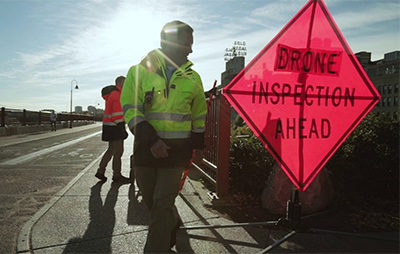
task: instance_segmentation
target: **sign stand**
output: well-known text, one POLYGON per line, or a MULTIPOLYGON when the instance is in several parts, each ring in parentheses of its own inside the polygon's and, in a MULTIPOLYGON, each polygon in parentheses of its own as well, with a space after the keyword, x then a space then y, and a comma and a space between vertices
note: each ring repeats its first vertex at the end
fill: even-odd
MULTIPOLYGON (((290 232, 267 247, 258 253, 259 254, 267 253, 273 249, 289 239, 297 233, 324 233, 342 235, 363 238, 387 241, 393 241, 398 242, 398 239, 392 239, 388 238, 365 235, 349 233, 345 232, 337 231, 326 230, 314 228, 309 228, 301 223, 302 218, 301 214, 302 206, 299 199, 299 190, 296 188, 292 188, 291 199, 287 201, 286 213, 286 217, 278 219, 278 221, 252 222, 254 223, 239 223, 220 225, 207 225, 181 226, 180 229, 188 230, 203 229, 228 228, 236 227, 253 226, 272 226, 280 228, 285 228, 291 230, 290 232)), ((319 215, 325 212, 318 213, 307 216, 307 218, 319 215)))
MULTIPOLYGON (((303 233, 301 232, 312 233, 326 233, 344 235, 364 238, 380 240, 391 241, 397 241, 399 240, 380 237, 369 236, 363 235, 337 231, 324 230, 313 228, 309 228, 301 223, 301 209, 302 205, 299 201, 299 190, 293 187, 292 192, 291 200, 288 200, 287 204, 286 213, 286 218, 282 218, 277 221, 276 226, 291 229, 291 231, 280 239, 276 241, 263 250, 257 254, 266 253, 270 251, 281 244, 286 241, 297 233, 303 233)), ((315 216, 319 214, 314 214, 310 216, 315 216)))
POLYGON ((299 190, 296 188, 292 188, 291 200, 288 200, 287 204, 286 213, 286 218, 280 218, 275 226, 288 228, 293 229, 289 233, 266 248, 258 253, 266 253, 279 245, 287 240, 298 232, 305 231, 301 224, 301 215, 302 205, 299 201, 299 190))
MULTIPOLYGON (((324 233, 337 234, 391 241, 397 240, 350 233, 309 228, 301 224, 301 205, 299 198, 299 191, 305 191, 325 164, 351 132, 380 99, 380 95, 364 71, 348 45, 329 12, 323 0, 309 0, 306 4, 278 34, 223 90, 224 95, 232 106, 238 112, 280 165, 296 188, 292 189, 291 199, 287 203, 286 217, 275 221, 221 225, 184 226, 181 230, 269 225, 287 228, 292 231, 259 253, 264 254, 299 232, 324 233)), ((306 217, 318 215, 314 214, 306 217)))

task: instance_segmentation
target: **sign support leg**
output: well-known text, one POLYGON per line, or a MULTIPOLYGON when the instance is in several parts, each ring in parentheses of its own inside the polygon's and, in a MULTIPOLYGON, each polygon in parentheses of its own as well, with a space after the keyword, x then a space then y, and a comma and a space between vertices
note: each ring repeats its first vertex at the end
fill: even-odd
POLYGON ((286 213, 286 217, 278 220, 275 226, 289 228, 293 230, 280 239, 276 241, 263 250, 258 253, 259 254, 266 253, 286 241, 293 236, 300 230, 301 226, 301 211, 302 205, 299 201, 299 190, 296 188, 292 188, 291 199, 287 201, 286 213))
MULTIPOLYGON (((354 234, 343 232, 326 230, 322 230, 314 228, 309 228, 305 226, 301 223, 302 215, 302 205, 299 199, 299 190, 296 188, 292 188, 291 199, 287 201, 286 213, 286 217, 275 221, 256 222, 250 223, 239 223, 220 225, 205 225, 181 226, 180 229, 187 230, 204 229, 227 228, 237 227, 254 226, 272 226, 282 228, 290 229, 290 232, 261 251, 257 253, 259 254, 266 253, 270 251, 274 248, 278 246, 292 237, 297 233, 305 232, 312 233, 323 233, 344 235, 365 238, 388 241, 399 241, 394 239, 379 237, 368 236, 359 234, 354 234)), ((305 216, 308 218, 314 216, 320 215, 322 213, 312 214, 314 215, 305 216)))
POLYGON ((365 238, 380 240, 393 241, 397 241, 392 239, 380 237, 368 236, 359 234, 355 234, 343 232, 326 230, 322 230, 314 228, 309 228, 301 224, 301 209, 302 205, 299 201, 299 190, 293 187, 292 192, 291 200, 288 200, 287 204, 286 213, 286 218, 282 218, 277 221, 276 226, 281 227, 285 227, 292 230, 282 238, 276 241, 263 250, 258 253, 259 254, 266 253, 286 241, 297 233, 301 232, 318 233, 327 233, 334 234, 351 236, 365 238))

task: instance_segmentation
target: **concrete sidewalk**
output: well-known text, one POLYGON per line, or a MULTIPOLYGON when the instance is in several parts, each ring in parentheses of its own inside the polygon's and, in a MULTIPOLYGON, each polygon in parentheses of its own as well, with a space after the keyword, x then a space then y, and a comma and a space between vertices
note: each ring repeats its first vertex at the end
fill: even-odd
MULTIPOLYGON (((105 175, 110 179, 104 183, 98 182, 94 175, 97 169, 100 158, 97 158, 76 177, 30 220, 23 227, 18 238, 17 253, 142 253, 146 239, 149 214, 135 186, 128 184, 122 185, 111 182, 112 172, 109 165, 105 175)), ((223 228, 213 227, 201 229, 181 229, 178 233, 177 245, 172 249, 179 253, 259 253, 289 232, 286 230, 268 229, 262 226, 250 225, 223 228)), ((387 252, 386 248, 398 249, 398 241, 385 241, 357 238, 350 236, 331 234, 298 233, 270 252, 275 253, 335 253, 375 252, 371 244, 377 248, 377 253, 387 252)), ((237 225, 225 215, 208 208, 205 204, 210 204, 207 194, 208 190, 199 181, 188 178, 181 193, 177 198, 176 204, 185 227, 208 225, 237 225)), ((131 134, 125 143, 125 150, 123 158, 123 175, 129 176, 129 159, 132 149, 133 138, 131 134)))

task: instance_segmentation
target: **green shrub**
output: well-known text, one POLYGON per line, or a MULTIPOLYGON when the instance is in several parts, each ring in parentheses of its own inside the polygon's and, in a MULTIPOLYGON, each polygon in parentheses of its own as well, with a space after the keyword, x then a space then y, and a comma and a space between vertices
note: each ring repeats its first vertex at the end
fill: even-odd
POLYGON ((253 135, 250 129, 245 125, 241 127, 234 127, 231 132, 230 163, 230 193, 242 193, 249 194, 255 197, 260 196, 273 166, 274 160, 257 137, 253 135), (249 137, 242 137, 247 135, 249 137))
POLYGON ((372 198, 379 197, 384 197, 388 200, 398 200, 399 196, 399 127, 398 122, 387 114, 376 114, 370 113, 360 123, 328 162, 326 166, 331 174, 331 178, 336 190, 341 197, 345 199, 359 197, 368 197, 372 198))
MULTIPOLYGON (((330 172, 335 191, 336 198, 343 201, 360 197, 383 197, 387 200, 395 200, 398 205, 399 193, 399 129, 398 122, 385 114, 377 115, 370 112, 356 128, 328 162, 326 166, 330 172)), ((231 194, 244 193, 256 197, 260 196, 273 166, 274 160, 261 143, 252 133, 245 123, 243 126, 233 126, 231 132, 230 163, 230 190, 231 194), (245 135, 249 135, 249 138, 237 138, 245 135)))

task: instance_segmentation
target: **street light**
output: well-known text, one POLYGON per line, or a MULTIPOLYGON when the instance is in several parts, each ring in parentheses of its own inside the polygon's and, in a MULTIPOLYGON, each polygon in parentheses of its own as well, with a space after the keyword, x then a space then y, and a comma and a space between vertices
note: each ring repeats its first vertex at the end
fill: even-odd
POLYGON ((72 99, 73 91, 72 87, 73 87, 72 85, 75 80, 76 84, 75 89, 79 89, 78 85, 78 81, 74 79, 71 82, 71 92, 70 107, 70 127, 68 128, 72 128, 72 120, 73 122, 72 113, 72 99))

